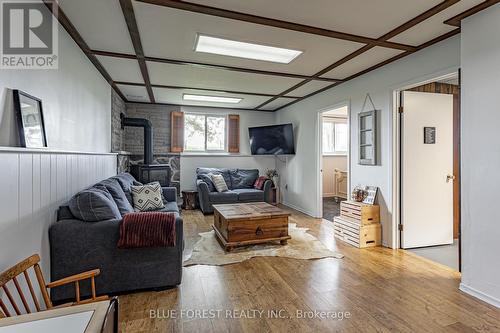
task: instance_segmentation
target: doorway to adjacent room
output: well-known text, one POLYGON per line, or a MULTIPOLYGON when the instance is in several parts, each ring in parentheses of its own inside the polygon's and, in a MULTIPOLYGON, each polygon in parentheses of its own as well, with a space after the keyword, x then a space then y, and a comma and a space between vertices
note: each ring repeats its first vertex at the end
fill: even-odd
POLYGON ((349 142, 349 128, 348 105, 339 107, 324 111, 320 115, 320 166, 321 176, 320 187, 322 210, 322 217, 329 221, 333 221, 333 217, 339 215, 340 209, 340 202, 347 199, 348 195, 349 181, 349 151, 350 147, 349 142))
POLYGON ((449 77, 404 90, 400 92, 400 198, 400 247, 418 255, 456 270, 460 270, 460 117, 460 94, 458 73, 449 77))

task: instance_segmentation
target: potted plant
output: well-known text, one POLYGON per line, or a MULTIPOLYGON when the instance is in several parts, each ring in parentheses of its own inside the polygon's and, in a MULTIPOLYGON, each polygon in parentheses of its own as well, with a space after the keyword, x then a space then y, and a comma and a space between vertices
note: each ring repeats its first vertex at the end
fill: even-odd
POLYGON ((267 177, 273 181, 273 187, 277 188, 278 186, 279 175, 276 169, 267 169, 266 174, 267 177))

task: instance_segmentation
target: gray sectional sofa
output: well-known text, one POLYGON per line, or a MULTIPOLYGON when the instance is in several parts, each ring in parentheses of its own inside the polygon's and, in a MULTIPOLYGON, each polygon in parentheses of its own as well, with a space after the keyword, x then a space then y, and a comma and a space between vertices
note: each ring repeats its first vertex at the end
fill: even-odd
POLYGON ((198 193, 200 208, 204 214, 208 214, 213 213, 213 204, 222 204, 242 202, 271 202, 272 198, 271 187, 272 189, 272 181, 268 179, 264 184, 262 190, 254 189, 254 184, 259 176, 259 170, 255 169, 236 169, 214 168, 200 168, 196 168, 196 182, 198 193), (229 190, 224 192, 217 192, 211 180, 209 174, 221 174, 224 178, 229 190))
MULTIPOLYGON (((176 247, 121 249, 117 247, 121 217, 93 222, 84 221, 74 216, 75 209, 70 204, 59 207, 57 221, 50 226, 49 233, 51 260, 51 279, 55 280, 92 269, 99 268, 102 272, 96 279, 96 289, 99 294, 116 294, 143 289, 159 289, 175 286, 181 283, 182 274, 183 232, 183 222, 178 210, 176 188, 170 187, 163 187, 163 194, 165 206, 161 211, 172 212, 176 215, 175 227, 176 231, 176 247)), ((130 189, 136 180, 129 174, 124 173, 105 180, 86 190, 91 191, 105 186, 113 196, 122 215, 131 208, 131 194, 130 189)), ((63 286, 51 290, 51 297, 56 302, 68 299, 74 298, 74 286, 63 286)), ((81 285, 82 296, 90 296, 90 289, 88 285, 81 285)))

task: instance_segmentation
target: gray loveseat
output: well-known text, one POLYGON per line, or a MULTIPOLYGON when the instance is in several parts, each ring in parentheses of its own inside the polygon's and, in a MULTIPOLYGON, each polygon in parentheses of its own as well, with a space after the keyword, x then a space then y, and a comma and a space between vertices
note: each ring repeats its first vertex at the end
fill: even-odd
MULTIPOLYGON (((99 294, 114 294, 143 289, 158 289, 175 286, 181 283, 182 271, 183 235, 183 222, 178 210, 176 188, 170 187, 163 187, 163 194, 165 207, 160 211, 174 212, 176 216, 175 226, 176 230, 176 247, 170 247, 122 249, 117 248, 121 218, 117 218, 94 222, 81 221, 73 215, 69 205, 61 206, 58 211, 57 222, 51 225, 49 233, 51 260, 51 279, 55 280, 84 271, 97 268, 101 269, 101 273, 96 279, 96 289, 99 294)), ((120 197, 115 201, 120 210, 124 209, 119 205, 130 207, 126 202, 131 200, 130 187, 134 184, 135 180, 130 174, 124 173, 105 180, 95 185, 91 189, 98 188, 103 185, 119 193, 120 197)), ((57 302, 74 297, 74 286, 63 286, 51 290, 52 299, 57 302)), ((90 296, 90 289, 88 285, 81 285, 82 296, 90 296)), ((116 194, 111 191, 114 199, 116 194)))
POLYGON ((264 183, 262 190, 254 189, 254 184, 259 176, 259 171, 256 169, 236 169, 214 168, 196 168, 196 182, 201 211, 205 214, 213 213, 213 204, 222 204, 244 202, 271 202, 272 198, 271 187, 272 189, 272 181, 268 179, 264 183), (211 180, 209 174, 221 174, 224 178, 229 190, 224 192, 217 192, 211 180))

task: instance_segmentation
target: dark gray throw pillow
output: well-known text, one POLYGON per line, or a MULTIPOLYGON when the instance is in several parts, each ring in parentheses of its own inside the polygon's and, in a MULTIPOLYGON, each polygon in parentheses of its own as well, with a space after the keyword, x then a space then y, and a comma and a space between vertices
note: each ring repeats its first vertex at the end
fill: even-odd
POLYGON ((116 179, 119 183, 124 191, 126 193, 131 191, 131 186, 136 185, 133 183, 137 181, 135 179, 131 174, 124 172, 112 177, 112 179, 116 179))
POLYGON ((103 187, 110 193, 116 204, 122 216, 122 217, 127 213, 133 212, 134 210, 131 204, 127 198, 125 193, 122 188, 117 179, 110 178, 100 182, 93 187, 99 188, 103 187))
POLYGON ((122 188, 128 201, 131 206, 133 205, 133 201, 131 191, 131 186, 140 186, 143 184, 137 181, 136 181, 134 177, 128 173, 124 172, 117 175, 113 177, 110 178, 112 179, 116 179, 122 188))
MULTIPOLYGON (((219 174, 223 176, 226 183, 229 189, 232 189, 232 185, 231 181, 230 170, 225 168, 211 168, 199 167, 196 169, 196 173, 199 179, 202 179, 198 176, 203 175, 213 174, 217 175, 219 174)), ((210 184, 208 182, 210 191, 216 191, 215 187, 212 181, 212 184, 213 188, 210 188, 210 184)))
POLYGON ((121 219, 121 214, 111 194, 107 190, 98 188, 89 188, 78 193, 69 200, 69 208, 72 214, 78 219, 89 222, 94 222, 112 219, 121 219))
POLYGON ((198 179, 199 179, 206 183, 208 186, 209 191, 212 192, 216 191, 215 187, 210 176, 210 174, 198 174, 198 179))
POLYGON ((230 171, 232 185, 234 189, 249 189, 253 188, 255 182, 259 176, 259 169, 236 169, 230 171))

